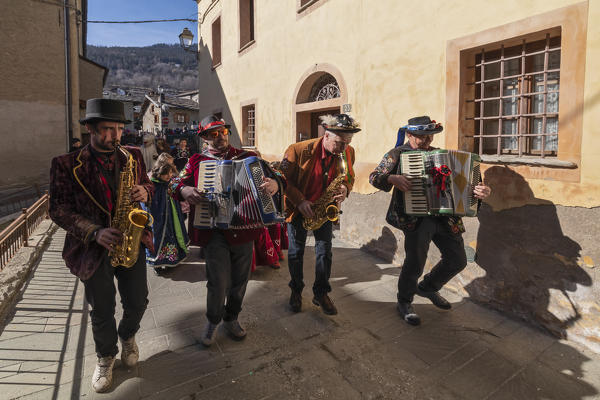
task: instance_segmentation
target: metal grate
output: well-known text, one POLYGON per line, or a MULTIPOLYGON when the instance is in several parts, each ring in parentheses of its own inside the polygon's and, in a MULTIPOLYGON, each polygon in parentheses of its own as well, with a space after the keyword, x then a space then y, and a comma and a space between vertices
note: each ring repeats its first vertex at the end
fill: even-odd
POLYGON ((466 118, 474 121, 474 130, 475 147, 480 154, 502 154, 546 156, 556 156, 558 149, 558 112, 560 69, 560 35, 551 37, 548 32, 544 40, 528 42, 524 39, 520 45, 509 47, 502 45, 499 49, 487 52, 483 49, 475 57, 475 80, 467 85, 474 85, 475 98, 466 101, 475 104, 473 117, 466 118))
POLYGON ((253 147, 255 146, 255 111, 254 107, 248 109, 247 114, 247 145, 253 147))

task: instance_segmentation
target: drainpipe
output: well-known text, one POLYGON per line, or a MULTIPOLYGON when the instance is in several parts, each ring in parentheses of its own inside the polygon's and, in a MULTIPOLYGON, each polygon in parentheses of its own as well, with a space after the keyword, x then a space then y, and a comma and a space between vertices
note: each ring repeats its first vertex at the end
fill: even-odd
POLYGON ((73 135, 72 128, 72 109, 71 86, 71 72, 70 53, 71 55, 70 46, 70 23, 69 0, 64 0, 64 28, 65 64, 65 86, 66 102, 65 106, 66 130, 67 153, 70 148, 73 135))

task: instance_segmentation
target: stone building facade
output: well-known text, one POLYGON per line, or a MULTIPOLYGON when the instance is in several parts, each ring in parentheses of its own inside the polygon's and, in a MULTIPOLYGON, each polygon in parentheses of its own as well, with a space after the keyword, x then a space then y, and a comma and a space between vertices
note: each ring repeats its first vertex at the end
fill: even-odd
MULTIPOLYGON (((200 114, 219 113, 233 124, 233 143, 258 148, 266 158, 279 159, 288 144, 321 134, 317 122, 320 114, 345 111, 360 121, 363 129, 353 140, 357 158, 355 191, 344 204, 340 230, 343 237, 400 265, 404 259, 403 234, 384 222, 391 194, 377 191, 368 183, 368 175, 396 142, 396 130, 412 117, 426 114, 445 125, 444 132, 435 136, 433 146, 481 153, 484 179, 493 191, 476 218, 466 218, 465 246, 470 260, 468 268, 449 284, 452 289, 499 310, 600 351, 600 284, 598 238, 600 234, 600 130, 597 125, 600 115, 600 33, 600 1, 542 0, 523 2, 462 1, 458 2, 414 2, 351 0, 298 0, 274 4, 259 0, 220 1, 200 0, 198 29, 200 114)), ((435 264, 440 255, 432 247, 427 268, 435 264)))
POLYGON ((47 184, 51 158, 68 151, 71 138, 80 138, 82 132, 79 122, 80 117, 85 114, 85 103, 88 98, 102 97, 102 88, 107 72, 106 68, 85 58, 85 42, 87 10, 87 0, 69 0, 66 13, 63 2, 45 2, 30 0, 6 0, 3 4, 0 20, 0 67, 2 82, 0 86, 0 136, 3 140, 3 146, 0 152, 0 169, 11 172, 2 174, 0 178, 0 190, 26 191, 31 187, 42 187, 47 184))

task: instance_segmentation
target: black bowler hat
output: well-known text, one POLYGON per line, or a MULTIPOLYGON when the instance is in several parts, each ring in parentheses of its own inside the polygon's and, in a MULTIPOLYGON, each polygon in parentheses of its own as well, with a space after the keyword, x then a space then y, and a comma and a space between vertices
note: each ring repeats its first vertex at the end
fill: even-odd
POLYGON ((201 120, 200 125, 198 132, 199 135, 203 135, 213 130, 221 128, 230 128, 230 124, 225 124, 225 120, 221 119, 214 115, 211 115, 206 117, 201 120))
POLYGON ((320 117, 322 124, 325 129, 334 133, 355 133, 360 131, 359 123, 347 114, 339 114, 335 115, 326 115, 320 117))
POLYGON ((435 134, 443 131, 443 127, 439 122, 438 124, 435 120, 431 120, 429 116, 422 116, 418 117, 415 117, 408 120, 408 124, 400 128, 399 130, 412 135, 426 135, 435 134))
POLYGON ((130 123, 130 120, 126 119, 124 111, 124 103, 118 100, 97 98, 87 100, 86 105, 86 114, 85 118, 80 120, 81 125, 94 121, 107 121, 120 122, 126 124, 130 123))

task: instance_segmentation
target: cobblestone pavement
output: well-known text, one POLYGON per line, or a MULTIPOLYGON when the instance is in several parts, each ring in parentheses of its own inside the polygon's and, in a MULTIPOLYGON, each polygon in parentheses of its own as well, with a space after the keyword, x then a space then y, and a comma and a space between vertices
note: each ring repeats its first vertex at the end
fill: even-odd
MULTIPOLYGON (((341 313, 330 318, 310 303, 310 290, 306 289, 302 313, 294 314, 287 308, 288 295, 286 262, 279 271, 262 266, 252 275, 240 320, 248 329, 247 340, 235 343, 219 330, 216 344, 208 350, 198 343, 204 324, 206 285, 205 269, 197 248, 193 248, 190 261, 158 277, 149 271, 150 302, 137 338, 142 356, 137 367, 128 371, 117 361, 114 373, 114 388, 102 396, 93 392, 90 381, 96 360, 91 332, 89 308, 84 301, 82 284, 69 273, 60 257, 65 231, 59 230, 54 236, 0 336, 0 398, 46 399, 95 398, 118 399, 333 399, 553 399, 568 400, 600 398, 600 357, 570 342, 560 341, 522 323, 510 319, 448 292, 443 293, 454 303, 451 311, 438 310, 424 299, 417 298, 415 308, 424 321, 420 327, 412 327, 400 320, 395 309, 395 287, 399 269, 339 240, 334 241, 333 298, 341 313)), ((312 285, 314 266, 312 247, 307 247, 305 268, 308 288, 312 285)))

